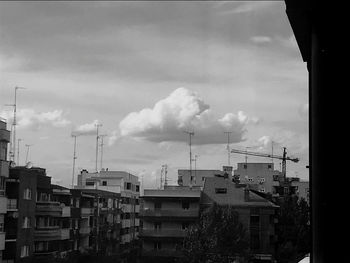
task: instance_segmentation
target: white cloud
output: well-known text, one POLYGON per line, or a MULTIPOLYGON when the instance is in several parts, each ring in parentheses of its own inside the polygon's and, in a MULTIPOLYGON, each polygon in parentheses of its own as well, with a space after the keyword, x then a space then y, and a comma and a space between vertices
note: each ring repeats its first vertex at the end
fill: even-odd
MULTIPOLYGON (((63 117, 64 114, 62 110, 56 110, 45 112, 37 112, 32 109, 21 109, 16 113, 17 124, 18 128, 23 128, 32 129, 36 130, 45 126, 50 125, 54 127, 65 127, 71 123, 70 121, 63 117)), ((8 111, 3 111, 0 115, 7 119, 8 123, 12 123, 13 119, 13 113, 8 111)))
POLYGON ((119 124, 120 132, 121 136, 128 136, 136 138, 141 138, 150 141, 156 142, 179 141, 188 142, 188 135, 183 131, 194 131, 193 144, 206 144, 227 143, 223 131, 231 131, 231 142, 239 142, 245 139, 243 137, 246 131, 246 125, 251 121, 256 122, 256 119, 251 119, 242 111, 238 111, 238 114, 228 113, 221 118, 217 119, 204 101, 196 93, 184 88, 178 88, 167 97, 157 102, 152 109, 146 108, 138 112, 133 112, 127 115, 119 124))
POLYGON ((83 124, 73 129, 72 134, 72 135, 83 136, 92 135, 96 135, 96 125, 100 123, 99 122, 98 120, 95 120, 91 123, 89 123, 83 124))
POLYGON ((268 43, 272 41, 270 37, 264 36, 253 36, 255 37, 251 37, 251 40, 255 43, 261 44, 266 43, 268 43))

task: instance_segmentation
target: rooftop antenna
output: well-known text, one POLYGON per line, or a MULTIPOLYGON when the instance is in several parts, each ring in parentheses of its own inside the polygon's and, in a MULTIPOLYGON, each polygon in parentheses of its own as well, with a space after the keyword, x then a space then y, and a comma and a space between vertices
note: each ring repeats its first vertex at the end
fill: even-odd
POLYGON ((6 106, 13 106, 14 108, 14 115, 11 130, 13 132, 13 136, 11 141, 10 139, 10 161, 15 161, 16 145, 16 127, 17 123, 16 119, 17 107, 17 90, 20 89, 26 89, 23 87, 17 87, 16 85, 15 90, 14 104, 6 104, 6 106))
POLYGON ((223 133, 227 134, 227 140, 228 138, 227 144, 228 158, 228 166, 230 166, 230 134, 233 132, 225 132, 223 133))
POLYGON ((194 176, 195 182, 194 183, 196 186, 196 177, 197 179, 196 175, 197 167, 196 163, 197 165, 197 160, 199 156, 200 155, 195 155, 195 158, 193 160, 195 163, 195 178, 194 176))
POLYGON ((29 148, 33 145, 26 144, 25 146, 27 147, 26 158, 26 159, 25 163, 29 163, 28 162, 29 148))
POLYGON ((77 158, 76 154, 76 150, 77 138, 78 135, 74 134, 70 135, 74 138, 74 145, 73 160, 72 178, 72 190, 74 187, 74 183, 75 167, 75 163, 77 158))
POLYGON ((190 155, 190 185, 192 185, 192 158, 191 143, 191 137, 194 136, 194 132, 185 131, 183 131, 189 135, 189 139, 190 155))
POLYGON ((271 149, 272 147, 271 158, 272 164, 274 164, 273 153, 273 146, 274 142, 272 140, 271 142, 271 149))
POLYGON ((167 186, 168 181, 167 176, 167 165, 165 164, 166 165, 162 165, 161 171, 160 184, 160 189, 164 189, 164 186, 167 186))
POLYGON ((20 158, 19 160, 20 152, 20 141, 22 141, 22 139, 18 138, 17 142, 18 140, 17 153, 17 165, 19 166, 20 163, 19 162, 20 158))
POLYGON ((96 154, 95 169, 97 173, 98 171, 97 165, 98 161, 98 147, 99 135, 98 131, 99 133, 99 127, 100 127, 103 125, 98 123, 96 125, 95 123, 96 131, 96 154))
POLYGON ((107 136, 107 134, 104 134, 99 136, 101 139, 101 143, 100 145, 101 149, 100 164, 100 172, 103 168, 103 164, 102 166, 103 162, 103 147, 104 143, 103 142, 103 138, 107 136))

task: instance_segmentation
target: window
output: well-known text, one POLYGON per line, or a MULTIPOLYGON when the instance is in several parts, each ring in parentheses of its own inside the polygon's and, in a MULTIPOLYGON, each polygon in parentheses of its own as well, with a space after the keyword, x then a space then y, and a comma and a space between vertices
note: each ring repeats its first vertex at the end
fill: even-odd
POLYGON ((218 194, 226 194, 227 192, 227 188, 215 188, 215 193, 218 194))
POLYGON ((32 199, 32 192, 30 188, 26 188, 25 190, 24 188, 23 199, 30 200, 32 199))
POLYGON ((250 227, 259 227, 260 220, 260 216, 258 215, 251 215, 250 218, 250 227))
POLYGON ((202 177, 201 180, 204 181, 205 179, 205 177, 202 177))
POLYGON ((4 215, 0 215, 0 232, 5 232, 4 229, 4 215))
POLYGON ((161 242, 154 242, 154 250, 161 250, 161 242))
POLYGON ((187 210, 188 208, 189 210, 190 205, 188 201, 182 201, 182 208, 187 210))
POLYGON ((25 245, 27 246, 22 246, 21 248, 21 252, 20 256, 21 258, 29 256, 29 246, 25 245))
POLYGON ((31 226, 30 218, 28 217, 23 217, 22 228, 30 228, 31 226))
POLYGON ((129 190, 131 189, 131 183, 127 183, 126 185, 126 189, 129 190))
POLYGON ((189 223, 187 222, 183 222, 182 225, 182 229, 184 230, 189 228, 189 223))
POLYGON ((80 198, 76 198, 75 205, 76 208, 79 208, 80 206, 80 198))
POLYGON ((140 192, 140 186, 138 185, 136 185, 136 192, 140 192))
POLYGON ((247 169, 247 165, 245 163, 243 166, 244 169, 247 169))
POLYGON ((161 209, 161 202, 156 202, 154 203, 154 207, 157 211, 157 209, 161 209))
POLYGON ((272 165, 270 163, 268 166, 268 169, 272 169, 272 165))
POLYGON ((102 186, 107 186, 107 181, 102 181, 102 186))
POLYGON ((86 186, 94 186, 94 182, 92 181, 86 181, 86 186))
POLYGON ((154 224, 154 228, 156 231, 161 229, 161 222, 155 222, 154 224))
POLYGON ((273 175, 273 181, 279 181, 279 175, 273 175))

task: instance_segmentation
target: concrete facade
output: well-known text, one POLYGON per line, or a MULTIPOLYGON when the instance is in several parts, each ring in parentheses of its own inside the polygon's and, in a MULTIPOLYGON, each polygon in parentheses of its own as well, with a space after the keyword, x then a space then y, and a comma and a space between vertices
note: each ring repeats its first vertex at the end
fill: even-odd
POLYGON ((245 188, 222 177, 206 178, 201 198, 201 206, 205 209, 210 207, 215 203, 219 205, 227 205, 233 207, 238 212, 240 220, 247 230, 250 243, 250 248, 255 258, 256 262, 273 262, 274 258, 276 242, 277 238, 275 234, 276 215, 278 207, 272 203, 245 188))
POLYGON ((203 187, 204 185, 205 178, 211 178, 217 176, 228 176, 229 179, 232 179, 232 167, 230 166, 223 166, 223 170, 192 170, 182 169, 178 170, 178 185, 187 187, 190 186, 196 186, 203 187))
POLYGON ((270 193, 272 194, 277 193, 275 187, 279 186, 279 182, 282 177, 282 173, 279 171, 274 169, 274 163, 237 163, 237 169, 233 171, 234 175, 233 176, 235 181, 239 181, 241 183, 249 185, 253 189, 265 193, 270 193))
POLYGON ((7 130, 6 126, 6 122, 0 120, 0 262, 2 262, 3 253, 5 248, 5 235, 4 222, 5 216, 7 212, 8 200, 5 193, 6 187, 6 180, 9 175, 9 163, 7 159, 8 144, 10 140, 10 131, 7 130))
POLYGON ((143 206, 141 214, 143 225, 140 235, 142 242, 142 255, 145 260, 150 260, 154 259, 158 262, 162 259, 174 259, 182 256, 181 250, 182 246, 182 241, 186 234, 186 229, 197 221, 199 217, 199 211, 200 189, 192 189, 181 187, 177 188, 173 186, 160 190, 144 190, 144 195, 142 198, 143 206))

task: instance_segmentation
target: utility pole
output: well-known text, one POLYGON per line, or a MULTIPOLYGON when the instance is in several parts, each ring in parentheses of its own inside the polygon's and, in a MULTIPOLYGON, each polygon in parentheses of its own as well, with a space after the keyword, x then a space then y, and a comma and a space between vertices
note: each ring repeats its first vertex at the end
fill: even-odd
POLYGON ((271 141, 271 149, 272 147, 271 158, 272 164, 274 164, 273 153, 273 143, 275 142, 271 141))
POLYGON ((228 138, 227 144, 228 158, 228 166, 230 166, 230 134, 233 132, 225 132, 223 133, 227 134, 227 140, 228 138))
POLYGON ((19 138, 18 140, 17 151, 17 164, 19 167, 20 164, 19 162, 20 158, 19 160, 20 150, 20 141, 21 141, 23 140, 19 138))
POLYGON ((104 134, 99 136, 101 139, 101 143, 100 145, 101 149, 100 164, 100 171, 102 170, 103 166, 103 144, 104 146, 103 138, 107 136, 108 135, 104 134))
POLYGON ((196 175, 197 167, 196 162, 197 164, 197 159, 199 156, 200 155, 195 155, 194 161, 195 163, 195 178, 194 176, 195 182, 195 186, 196 184, 196 177, 197 179, 196 175))
POLYGON ((10 161, 15 161, 16 147, 16 127, 17 123, 16 119, 17 107, 17 90, 20 89, 24 89, 26 88, 16 86, 15 89, 15 93, 14 104, 8 104, 5 106, 13 106, 14 108, 14 115, 12 125, 13 129, 12 127, 13 134, 12 141, 10 146, 12 145, 12 149, 10 148, 10 161))
POLYGON ((103 126, 101 125, 103 124, 97 124, 99 123, 95 124, 96 128, 96 154, 95 169, 97 173, 98 171, 98 166, 97 168, 98 158, 98 147, 99 135, 98 131, 99 133, 99 127, 103 126))
POLYGON ((72 177, 72 189, 74 189, 74 183, 75 167, 75 163, 77 158, 76 155, 76 149, 77 139, 77 135, 72 134, 71 136, 74 138, 74 145, 73 158, 73 162, 72 177))
POLYGON ((30 145, 26 144, 25 146, 27 147, 26 158, 25 164, 26 162, 26 165, 28 161, 29 149, 32 145, 30 145))
POLYGON ((194 136, 194 132, 185 131, 183 131, 189 135, 189 139, 190 155, 190 185, 192 185, 192 158, 191 143, 191 137, 194 136))

